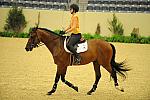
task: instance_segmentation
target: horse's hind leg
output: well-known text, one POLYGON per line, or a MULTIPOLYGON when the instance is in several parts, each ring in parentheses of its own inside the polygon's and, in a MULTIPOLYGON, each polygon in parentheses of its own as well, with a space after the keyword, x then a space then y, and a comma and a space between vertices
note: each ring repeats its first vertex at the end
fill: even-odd
POLYGON ((73 84, 65 79, 66 71, 67 71, 67 67, 65 67, 64 71, 65 72, 61 74, 61 78, 62 82, 66 84, 68 86, 72 88, 76 91, 78 92, 78 87, 73 85, 73 84))
POLYGON ((96 79, 95 77, 95 84, 94 82, 92 89, 86 94, 91 95, 93 91, 94 92, 95 92, 97 87, 97 85, 101 77, 100 66, 97 61, 95 61, 93 62, 95 74, 96 79))
POLYGON ((64 84, 65 82, 65 84, 73 89, 78 92, 78 87, 73 85, 73 84, 68 81, 65 79, 65 75, 61 75, 61 79, 64 84))
POLYGON ((124 92, 124 90, 121 86, 120 88, 119 85, 117 81, 117 77, 116 70, 109 64, 105 65, 102 66, 110 73, 110 74, 114 81, 114 84, 116 88, 117 89, 123 92, 124 92))
POLYGON ((123 92, 124 92, 124 90, 121 86, 120 88, 119 85, 117 81, 117 76, 116 71, 113 67, 112 70, 112 71, 111 75, 114 81, 114 84, 116 88, 117 89, 123 92))
POLYGON ((114 81, 114 85, 117 86, 119 85, 117 81, 117 76, 116 72, 114 68, 112 68, 111 77, 112 77, 114 81))

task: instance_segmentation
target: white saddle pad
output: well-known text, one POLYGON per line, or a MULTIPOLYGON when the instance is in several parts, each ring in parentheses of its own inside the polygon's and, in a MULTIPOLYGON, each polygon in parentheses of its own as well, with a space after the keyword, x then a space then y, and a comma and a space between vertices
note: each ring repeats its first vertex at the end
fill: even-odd
MULTIPOLYGON (((88 45, 86 40, 84 43, 80 43, 76 45, 78 46, 77 49, 77 53, 79 53, 84 52, 88 50, 88 45)), ((66 45, 67 41, 67 37, 64 42, 64 48, 66 52, 71 53, 67 48, 66 45)))

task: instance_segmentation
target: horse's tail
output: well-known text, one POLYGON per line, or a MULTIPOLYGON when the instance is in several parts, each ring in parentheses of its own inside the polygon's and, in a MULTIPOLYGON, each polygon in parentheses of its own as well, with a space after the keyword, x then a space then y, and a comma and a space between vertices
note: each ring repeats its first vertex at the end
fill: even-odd
POLYGON ((125 79, 126 77, 126 72, 130 70, 131 69, 124 67, 126 66, 125 63, 127 62, 124 61, 120 63, 115 62, 115 58, 116 50, 113 44, 110 44, 112 48, 113 52, 112 59, 111 58, 111 63, 112 69, 113 67, 115 71, 121 76, 125 79))

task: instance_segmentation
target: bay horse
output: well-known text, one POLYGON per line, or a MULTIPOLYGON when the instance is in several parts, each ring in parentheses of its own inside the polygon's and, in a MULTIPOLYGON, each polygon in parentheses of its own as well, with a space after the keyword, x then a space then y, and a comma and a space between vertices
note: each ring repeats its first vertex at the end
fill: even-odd
MULTIPOLYGON (((126 72, 130 70, 129 69, 125 67, 125 63, 124 61, 120 63, 115 62, 115 57, 116 51, 114 45, 103 40, 97 39, 90 39, 92 40, 88 40, 88 49, 86 52, 80 53, 81 58, 81 63, 78 65, 83 65, 93 62, 94 69, 95 73, 95 81, 92 87, 89 92, 86 93, 89 95, 90 95, 94 92, 95 92, 99 81, 101 77, 100 66, 103 66, 110 74, 114 81, 114 84, 116 88, 123 92, 124 91, 122 88, 118 88, 119 86, 118 82, 117 81, 117 73, 123 77, 126 78, 126 72)), ((61 81, 73 89, 78 92, 78 87, 73 85, 73 84, 65 79, 66 71, 67 73, 67 68, 70 64, 70 53, 67 53, 64 49, 64 41, 65 37, 45 28, 41 28, 35 27, 34 29, 33 27, 30 33, 29 32, 30 36, 27 43, 25 48, 27 52, 28 51, 32 51, 32 49, 38 47, 39 44, 40 46, 40 43, 44 43, 51 53, 53 57, 54 61, 54 62, 57 66, 57 70, 55 78, 55 81, 53 85, 52 90, 47 93, 49 95, 53 94, 56 90, 59 80, 61 77, 61 81)))

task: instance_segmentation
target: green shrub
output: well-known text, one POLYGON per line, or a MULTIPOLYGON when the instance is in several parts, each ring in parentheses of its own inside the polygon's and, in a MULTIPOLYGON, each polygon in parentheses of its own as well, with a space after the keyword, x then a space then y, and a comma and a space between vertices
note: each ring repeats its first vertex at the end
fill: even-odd
POLYGON ((9 10, 8 16, 6 20, 6 25, 5 23, 4 29, 5 31, 10 32, 18 33, 22 32, 24 28, 25 28, 27 23, 25 19, 25 15, 24 17, 22 8, 14 7, 13 8, 9 10))
POLYGON ((16 33, 10 32, 0 32, 0 36, 5 37, 13 37, 15 34, 16 33))
POLYGON ((93 37, 95 39, 102 39, 103 37, 99 34, 94 34, 93 37))
POLYGON ((114 35, 111 37, 113 42, 123 42, 124 40, 124 36, 118 35, 114 35))
POLYGON ((87 40, 95 38, 93 36, 93 35, 86 33, 88 34, 83 34, 83 37, 87 40))
POLYGON ((107 36, 101 37, 103 36, 99 35, 94 34, 96 35, 87 34, 83 34, 83 37, 88 40, 91 39, 102 39, 107 41, 108 42, 115 42, 130 43, 137 43, 146 44, 150 44, 150 37, 138 37, 128 36, 118 35, 114 35, 110 37, 105 37, 107 36))
POLYGON ((134 33, 131 33, 131 37, 138 38, 138 34, 134 33))
POLYGON ((130 43, 131 37, 129 36, 127 36, 125 37, 123 42, 126 43, 130 43))
POLYGON ((0 32, 0 36, 3 37, 13 37, 24 38, 28 38, 29 36, 29 34, 27 33, 21 33, 17 34, 13 32, 0 32))
POLYGON ((29 36, 29 34, 27 33, 21 33, 19 34, 15 37, 24 38, 28 38, 29 36))
POLYGON ((110 21, 108 20, 109 25, 108 29, 114 34, 123 35, 124 31, 123 26, 124 25, 120 22, 119 21, 115 14, 114 12, 112 21, 110 21))
POLYGON ((147 37, 141 37, 140 42, 140 43, 145 44, 150 44, 150 37, 146 38, 147 37))
POLYGON ((113 42, 113 38, 111 37, 104 37, 104 40, 108 42, 113 42))

